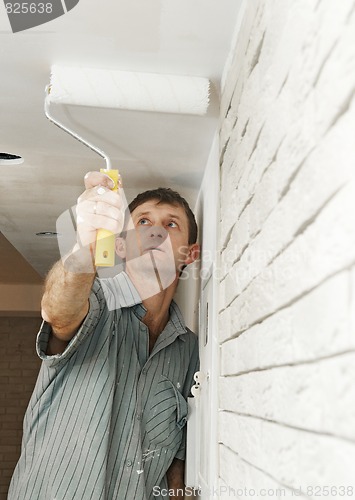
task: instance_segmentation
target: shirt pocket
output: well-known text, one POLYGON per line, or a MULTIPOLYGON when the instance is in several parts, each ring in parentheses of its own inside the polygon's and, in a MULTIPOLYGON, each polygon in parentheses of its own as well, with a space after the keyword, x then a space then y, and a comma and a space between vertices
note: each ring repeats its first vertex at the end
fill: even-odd
POLYGON ((155 448, 166 447, 173 449, 177 449, 180 445, 182 434, 182 430, 185 425, 187 420, 188 408, 187 402, 180 392, 170 380, 166 376, 161 375, 157 388, 152 400, 145 425, 145 430, 149 443, 149 447, 154 446, 155 448))

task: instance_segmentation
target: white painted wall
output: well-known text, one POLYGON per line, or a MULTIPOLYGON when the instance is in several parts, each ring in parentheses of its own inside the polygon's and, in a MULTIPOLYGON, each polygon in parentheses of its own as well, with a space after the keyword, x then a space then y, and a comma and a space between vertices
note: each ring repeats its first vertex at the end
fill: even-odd
POLYGON ((201 237, 201 262, 200 277, 201 287, 199 309, 199 338, 201 385, 201 400, 197 411, 199 435, 198 480, 199 492, 202 499, 209 497, 209 492, 218 486, 218 437, 217 433, 218 411, 218 384, 219 362, 218 323, 218 292, 217 241, 219 214, 219 142, 217 133, 211 149, 198 200, 198 214, 200 215, 202 232, 201 237))
POLYGON ((191 497, 194 487, 196 498, 208 498, 208 492, 218 487, 218 438, 217 434, 218 408, 219 349, 218 336, 218 311, 217 240, 219 216, 219 137, 217 132, 210 152, 194 213, 199 227, 199 241, 201 245, 201 259, 194 267, 188 266, 186 272, 187 280, 183 280, 179 285, 178 296, 179 305, 183 307, 187 323, 194 326, 199 335, 200 365, 200 393, 190 405, 190 417, 188 423, 188 449, 186 465, 186 485, 193 489, 188 490, 187 498, 191 497))
POLYGON ((221 109, 220 150, 221 176, 219 250, 219 334, 220 356, 218 454, 221 498, 263 498, 301 496, 320 497, 345 498, 355 496, 355 337, 354 333, 355 239, 355 98, 355 0, 254 0, 245 3, 239 31, 225 77, 221 109))

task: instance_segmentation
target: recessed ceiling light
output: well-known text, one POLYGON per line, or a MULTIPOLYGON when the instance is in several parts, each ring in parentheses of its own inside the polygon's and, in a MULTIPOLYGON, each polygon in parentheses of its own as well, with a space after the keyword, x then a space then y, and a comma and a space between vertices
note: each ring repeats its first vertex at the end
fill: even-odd
POLYGON ((0 166, 12 165, 16 165, 20 164, 24 162, 24 159, 20 156, 18 155, 1 152, 0 153, 0 166))
POLYGON ((49 231, 41 231, 43 232, 38 232, 37 231, 36 236, 45 237, 53 237, 58 235, 60 233, 49 231))

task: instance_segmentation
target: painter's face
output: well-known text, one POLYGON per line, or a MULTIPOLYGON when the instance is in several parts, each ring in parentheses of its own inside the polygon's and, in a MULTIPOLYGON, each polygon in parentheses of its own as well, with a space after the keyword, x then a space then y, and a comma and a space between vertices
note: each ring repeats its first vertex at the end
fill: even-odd
POLYGON ((145 274, 153 272, 158 273, 164 289, 175 280, 183 266, 192 262, 197 258, 198 245, 188 245, 189 230, 187 216, 182 206, 160 203, 156 200, 150 200, 138 206, 131 214, 131 218, 127 227, 127 236, 125 242, 126 269, 144 277, 145 274))

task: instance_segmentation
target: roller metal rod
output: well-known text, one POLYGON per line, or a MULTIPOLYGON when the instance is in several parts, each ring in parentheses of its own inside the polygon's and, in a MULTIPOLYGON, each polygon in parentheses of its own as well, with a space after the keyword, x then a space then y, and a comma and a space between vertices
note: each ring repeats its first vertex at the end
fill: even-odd
POLYGON ((111 161, 107 154, 103 151, 88 141, 84 139, 79 135, 51 115, 49 111, 50 105, 50 85, 47 85, 45 89, 46 95, 44 102, 44 110, 46 118, 55 125, 69 134, 74 138, 90 149, 96 153, 104 159, 106 163, 106 170, 111 170, 111 161))

